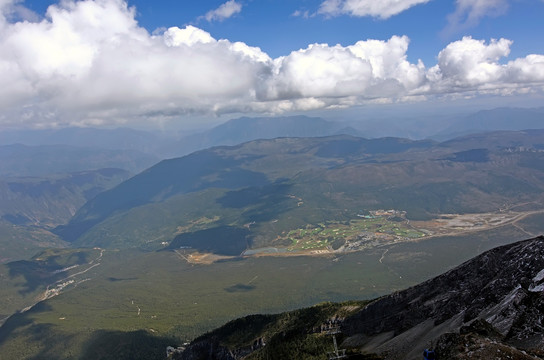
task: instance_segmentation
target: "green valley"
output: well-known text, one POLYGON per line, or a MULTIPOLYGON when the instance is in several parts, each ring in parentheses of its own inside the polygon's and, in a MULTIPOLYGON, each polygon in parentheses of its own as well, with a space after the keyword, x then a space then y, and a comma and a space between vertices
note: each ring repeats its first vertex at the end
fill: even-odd
MULTIPOLYGON (((85 259, 79 267, 68 269, 69 273, 48 279, 43 270, 40 277, 21 277, 14 274, 11 265, 5 266, 0 278, 8 281, 19 291, 10 297, 19 299, 20 308, 31 305, 47 291, 47 285, 66 282, 65 278, 81 271, 85 272, 71 277, 78 285, 62 289, 57 295, 39 303, 28 311, 11 316, 0 329, 0 354, 12 354, 24 348, 26 358, 41 358, 61 354, 61 359, 93 358, 108 339, 123 339, 114 351, 117 358, 132 358, 128 349, 155 359, 161 359, 166 345, 179 345, 236 317, 257 313, 273 313, 308 306, 325 301, 339 301, 372 299, 432 277, 490 248, 525 238, 526 234, 513 224, 506 224, 497 228, 473 233, 469 236, 445 236, 415 241, 391 244, 349 253, 308 256, 263 256, 227 259, 205 265, 188 262, 174 251, 108 250, 85 250, 82 255, 74 256, 80 250, 63 250, 42 255, 59 261, 49 262, 49 273, 72 266, 68 259, 85 259), (47 346, 41 337, 47 332, 47 346), (24 292, 35 288, 33 293, 24 292)), ((519 221, 518 226, 522 228, 540 222, 544 216, 536 214, 519 221)), ((40 263, 42 256, 33 261, 40 263)))

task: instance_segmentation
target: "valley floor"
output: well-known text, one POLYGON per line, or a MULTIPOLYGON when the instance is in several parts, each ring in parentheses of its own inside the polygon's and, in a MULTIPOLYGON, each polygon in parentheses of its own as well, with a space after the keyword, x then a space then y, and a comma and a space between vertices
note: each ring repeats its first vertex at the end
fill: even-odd
MULTIPOLYGON (((265 256, 280 257, 303 256, 331 256, 360 251, 378 249, 401 243, 419 241, 448 236, 471 236, 483 232, 499 228, 506 225, 513 226, 528 237, 533 237, 540 234, 529 225, 523 223, 525 219, 544 214, 544 210, 516 211, 505 208, 496 212, 461 214, 442 214, 433 220, 423 221, 409 221, 404 212, 395 210, 384 210, 372 211, 370 215, 360 215, 360 218, 345 222, 330 222, 315 226, 309 225, 305 228, 292 230, 280 240, 289 240, 293 244, 286 247, 270 247, 249 249, 240 254, 244 257, 261 257, 265 256), (340 246, 334 247, 335 242, 340 239, 344 242, 340 246)), ((181 260, 193 264, 210 264, 214 262, 236 258, 236 256, 226 256, 196 251, 190 248, 174 250, 181 260)))
MULTIPOLYGON (((68 359, 91 358, 105 337, 119 337, 122 344, 129 344, 135 336, 141 343, 178 345, 237 317, 257 313, 274 313, 329 301, 362 300, 375 298, 410 286, 437 275, 491 248, 527 238, 527 233, 538 233, 544 218, 542 211, 509 211, 481 214, 471 220, 465 215, 448 215, 436 220, 434 228, 402 219, 357 219, 347 224, 329 223, 318 231, 307 229, 290 234, 297 242, 290 251, 272 256, 262 253, 240 257, 215 257, 208 254, 190 253, 186 250, 145 252, 140 250, 62 249, 44 253, 33 261, 4 264, 0 269, 0 295, 3 300, 0 318, 6 318, 0 329, 0 358, 13 358, 12 354, 20 354, 20 358, 36 358, 59 357, 68 359), (360 234, 363 227, 379 226, 415 235, 427 230, 431 233, 416 237, 402 236, 401 240, 384 241, 357 251, 323 249, 324 253, 315 253, 315 248, 301 249, 306 240, 318 242, 320 233, 333 233, 360 234), (29 311, 14 313, 30 306, 29 311)), ((160 352, 155 358, 163 358, 164 349, 161 345, 160 352)))

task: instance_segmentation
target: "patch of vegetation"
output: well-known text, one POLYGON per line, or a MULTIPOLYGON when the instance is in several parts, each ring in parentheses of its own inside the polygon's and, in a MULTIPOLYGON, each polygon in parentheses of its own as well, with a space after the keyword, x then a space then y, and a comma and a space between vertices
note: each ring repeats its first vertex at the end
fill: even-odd
POLYGON ((5 266, 11 279, 20 278, 24 279, 20 284, 20 288, 19 292, 23 295, 34 292, 37 288, 42 288, 47 285, 52 284, 61 279, 65 278, 70 272, 69 270, 74 269, 83 264, 87 264, 92 256, 97 257, 99 250, 48 249, 38 254, 31 260, 24 260, 7 263, 5 266))
POLYGON ((188 225, 182 226, 178 226, 177 231, 177 233, 182 233, 190 231, 190 230, 199 229, 208 225, 216 222, 220 220, 220 216, 214 216, 210 218, 203 216, 203 217, 193 220, 190 221, 188 225))
POLYGON ((40 253, 30 260, 22 260, 8 263, 0 266, 0 297, 2 301, 0 308, 0 325, 10 315, 27 307, 36 303, 39 299, 43 298, 44 294, 49 287, 54 288, 58 282, 80 271, 91 261, 99 255, 100 251, 91 249, 48 249, 40 253))
POLYGON ((291 251, 300 251, 326 249, 329 248, 336 249, 347 242, 353 241, 357 240, 359 236, 371 236, 416 239, 426 235, 422 232, 407 225, 407 220, 399 217, 383 216, 370 216, 367 218, 353 219, 349 221, 340 222, 334 221, 329 221, 315 225, 316 226, 308 225, 306 227, 290 231, 280 239, 290 240, 291 245, 287 248, 291 251))
POLYGON ((52 310, 44 304, 39 304, 29 312, 12 316, 0 329, 0 352, 2 358, 33 359, 79 359, 92 360, 96 359, 107 360, 111 359, 134 360, 161 360, 165 358, 165 351, 166 347, 177 342, 177 339, 166 336, 158 336, 149 331, 142 330, 128 331, 102 330, 74 332, 48 324, 34 324, 33 320, 36 315, 52 310))

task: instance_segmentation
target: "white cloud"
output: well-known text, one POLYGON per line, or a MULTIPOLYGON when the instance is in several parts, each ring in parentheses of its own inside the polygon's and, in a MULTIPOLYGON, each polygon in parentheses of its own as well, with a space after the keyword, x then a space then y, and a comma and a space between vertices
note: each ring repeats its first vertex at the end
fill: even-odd
POLYGON ((423 84, 425 80, 424 68, 422 64, 415 65, 410 63, 405 59, 409 41, 407 37, 394 37, 387 41, 372 40, 360 41, 353 45, 345 47, 338 45, 332 47, 325 44, 314 44, 305 49, 294 52, 287 56, 278 58, 274 62, 273 76, 265 83, 259 94, 265 99, 316 98, 339 98, 353 96, 361 98, 373 98, 403 93, 414 90, 423 84))
POLYGON ((210 34, 205 31, 190 25, 183 30, 179 28, 175 27, 166 30, 163 35, 166 45, 171 46, 178 46, 182 45, 192 46, 198 43, 204 44, 209 43, 215 42, 215 40, 210 34))
POLYGON ((487 46, 484 41, 472 39, 471 37, 464 37, 462 40, 451 43, 438 54, 438 63, 435 67, 431 69, 431 73, 439 74, 442 79, 448 82, 448 86, 463 87, 470 87, 477 86, 481 84, 491 84, 497 82, 501 77, 506 69, 506 67, 498 63, 499 59, 508 56, 512 42, 506 39, 492 40, 487 46))
POLYGON ((314 16, 316 14, 309 14, 311 13, 307 10, 295 10, 291 16, 297 17, 301 17, 303 18, 308 19, 314 16))
POLYGON ((504 14, 508 8, 508 0, 456 0, 456 8, 454 12, 448 16, 448 25, 444 31, 447 34, 454 33, 477 25, 483 17, 491 16, 492 17, 498 16, 504 14))
POLYGON ((331 16, 335 16, 345 14, 361 17, 367 16, 385 19, 398 14, 414 6, 426 3, 431 0, 382 0, 378 1, 374 0, 326 0, 321 3, 318 13, 331 16))
POLYGON ((158 36, 150 36, 146 30, 138 26, 134 18, 136 12, 120 0, 97 0, 93 1, 65 1, 48 9, 46 19, 38 23, 20 22, 6 25, 0 32, 0 111, 28 121, 50 121, 49 117, 54 116, 56 121, 81 123, 85 119, 106 118, 110 121, 123 121, 128 118, 148 114, 204 112, 231 106, 233 102, 244 103, 253 100, 252 94, 261 73, 268 71, 271 59, 260 50, 242 43, 214 39, 209 33, 190 25, 184 29, 173 27, 158 36))
POLYGON ((204 17, 208 22, 215 21, 222 21, 233 16, 234 15, 241 12, 243 6, 235 0, 230 0, 221 5, 216 9, 210 11, 206 13, 204 17))
POLYGON ((529 84, 534 82, 538 83, 544 81, 544 55, 531 54, 523 58, 519 58, 515 60, 511 61, 507 64, 507 71, 505 75, 505 81, 512 83, 520 82, 529 84))
POLYGON ((177 118, 193 113, 212 114, 261 112, 268 113, 329 108, 339 108, 368 103, 383 103, 419 99, 453 93, 462 94, 494 91, 500 93, 526 92, 541 89, 544 83, 544 55, 534 54, 519 59, 507 59, 512 41, 505 39, 486 41, 466 37, 450 44, 439 53, 437 65, 427 69, 422 62, 412 63, 406 57, 410 40, 405 36, 394 36, 387 40, 364 40, 349 46, 314 44, 274 60, 258 48, 239 42, 213 38, 208 32, 193 26, 182 28, 172 27, 152 36, 135 21, 135 10, 121 0, 90 0, 74 2, 65 0, 61 4, 49 7, 45 18, 39 22, 11 22, 0 16, 0 126, 16 125, 43 126, 78 124, 114 124, 144 118, 154 121, 177 118))
POLYGON ((541 86, 544 82, 544 56, 534 54, 510 61, 505 64, 500 63, 500 59, 509 55, 512 41, 506 39, 492 40, 487 44, 482 40, 476 40, 469 37, 465 37, 461 40, 451 43, 439 53, 438 64, 428 70, 428 77, 432 85, 431 93, 439 93, 473 91, 487 92, 492 91, 500 92, 504 90, 509 94, 514 93, 518 89, 525 91, 533 85, 541 86))

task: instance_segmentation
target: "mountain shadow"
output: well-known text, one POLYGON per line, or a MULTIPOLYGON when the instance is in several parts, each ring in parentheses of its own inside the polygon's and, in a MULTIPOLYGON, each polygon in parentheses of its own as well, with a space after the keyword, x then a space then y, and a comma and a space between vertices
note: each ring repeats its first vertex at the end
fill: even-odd
POLYGON ((153 335, 146 331, 142 330, 128 332, 100 330, 92 333, 91 338, 87 342, 81 355, 80 359, 85 360, 143 360, 164 359, 166 347, 177 344, 179 340, 173 338, 153 335))
POLYGON ((296 206, 296 202, 292 198, 290 194, 293 184, 281 180, 272 184, 255 187, 250 187, 239 190, 233 190, 228 192, 216 201, 224 207, 240 209, 243 210, 242 217, 248 222, 255 222, 268 221, 275 218, 280 214, 288 211, 296 206))
POLYGON ((477 162, 481 163, 489 161, 489 149, 473 149, 454 153, 451 157, 446 159, 455 162, 477 162))
POLYGON ((231 286, 224 289, 225 291, 230 293, 241 292, 248 292, 255 289, 256 287, 255 285, 241 284, 237 284, 232 286, 231 286))
POLYGON ((181 247, 188 247, 203 252, 213 253, 221 255, 234 256, 238 256, 245 250, 251 246, 252 238, 249 229, 241 228, 230 226, 219 226, 221 227, 212 228, 189 233, 184 233, 176 236, 169 246, 168 249, 177 249, 181 247))

